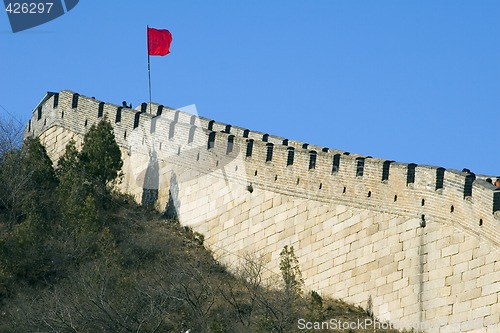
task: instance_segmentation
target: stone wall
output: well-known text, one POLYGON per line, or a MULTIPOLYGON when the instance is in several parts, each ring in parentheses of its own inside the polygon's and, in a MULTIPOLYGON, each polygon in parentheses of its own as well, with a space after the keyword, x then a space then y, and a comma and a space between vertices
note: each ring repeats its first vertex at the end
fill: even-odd
POLYGON ((284 245, 293 245, 298 256, 307 288, 366 307, 368 297, 372 298, 376 317, 405 325, 425 324, 428 332, 499 332, 500 325, 500 192, 483 180, 485 176, 430 166, 398 163, 306 144, 217 122, 156 104, 139 106, 134 110, 102 102, 67 91, 47 94, 34 111, 25 134, 39 136, 55 162, 71 138, 78 143, 91 125, 105 117, 113 124, 116 138, 122 149, 124 178, 120 187, 140 202, 155 204, 159 210, 174 208, 182 223, 205 235, 206 243, 222 262, 234 268, 246 254, 262 255, 268 277, 279 274, 279 253, 284 245))

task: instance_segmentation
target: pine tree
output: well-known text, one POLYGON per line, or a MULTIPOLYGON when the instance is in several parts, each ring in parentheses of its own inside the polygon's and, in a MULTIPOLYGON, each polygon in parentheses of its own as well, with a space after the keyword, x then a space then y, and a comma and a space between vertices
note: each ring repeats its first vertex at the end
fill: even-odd
POLYGON ((2 233, 0 237, 0 269, 2 273, 1 284, 7 283, 7 277, 23 280, 32 283, 40 279, 46 279, 54 269, 51 249, 45 245, 52 233, 52 228, 57 218, 57 208, 52 194, 57 186, 57 181, 51 161, 44 147, 37 138, 27 138, 21 149, 13 149, 4 154, 0 168, 0 180, 5 186, 5 197, 9 200, 2 200, 11 212, 3 217, 2 233))
POLYGON ((123 164, 119 147, 116 142, 111 124, 106 120, 92 126, 85 136, 82 150, 80 154, 80 160, 84 169, 85 174, 90 181, 94 181, 104 187, 119 176, 119 172, 123 164))
POLYGON ((292 299, 299 298, 301 295, 304 282, 302 276, 299 263, 294 251, 293 245, 289 247, 285 245, 283 249, 280 254, 280 269, 282 276, 284 286, 284 290, 287 296, 288 294, 292 299))
POLYGON ((106 119, 95 125, 93 125, 84 137, 82 150, 79 152, 76 148, 75 143, 71 142, 67 145, 65 154, 59 160, 57 173, 59 178, 58 197, 63 224, 61 225, 62 231, 70 241, 73 247, 70 251, 79 257, 87 256, 97 250, 97 242, 101 237, 100 233, 105 230, 107 211, 112 201, 111 190, 111 184, 119 176, 122 165, 121 154, 119 147, 116 142, 111 125, 106 119))

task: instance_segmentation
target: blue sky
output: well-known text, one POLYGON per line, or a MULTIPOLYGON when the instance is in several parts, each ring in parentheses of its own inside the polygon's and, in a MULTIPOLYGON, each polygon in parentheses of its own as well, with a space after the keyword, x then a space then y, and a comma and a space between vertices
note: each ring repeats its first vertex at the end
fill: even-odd
POLYGON ((153 101, 176 108, 196 103, 199 115, 230 124, 310 143, 391 160, 433 165, 456 169, 468 168, 479 174, 500 175, 500 1, 383 1, 300 1, 296 0, 278 1, 190 1, 102 1, 82 0, 73 10, 53 21, 32 29, 12 34, 5 11, 0 14, 0 113, 12 114, 25 124, 33 109, 46 92, 67 89, 108 102, 119 104, 125 99, 135 105, 148 100, 146 26, 169 29, 173 36, 171 55, 151 58, 153 101))

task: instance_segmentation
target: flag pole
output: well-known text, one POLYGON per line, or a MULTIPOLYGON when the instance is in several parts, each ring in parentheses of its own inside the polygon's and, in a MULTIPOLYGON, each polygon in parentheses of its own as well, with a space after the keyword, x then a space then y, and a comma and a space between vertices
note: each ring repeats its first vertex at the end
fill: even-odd
POLYGON ((149 42, 149 27, 147 24, 147 44, 148 62, 148 73, 149 91, 149 104, 150 114, 152 114, 151 105, 152 101, 151 92, 151 82, 150 65, 150 61, 149 42))

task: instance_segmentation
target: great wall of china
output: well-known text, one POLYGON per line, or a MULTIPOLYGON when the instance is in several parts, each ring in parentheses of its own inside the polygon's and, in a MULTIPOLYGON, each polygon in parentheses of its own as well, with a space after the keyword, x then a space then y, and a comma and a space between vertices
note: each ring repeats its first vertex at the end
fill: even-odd
POLYGON ((485 181, 486 176, 431 166, 398 163, 302 143, 217 122, 156 104, 143 104, 133 109, 103 102, 68 91, 47 94, 36 107, 25 131, 25 136, 39 136, 54 162, 64 153, 66 144, 73 138, 78 144, 91 125, 106 117, 113 125, 116 139, 122 150, 124 178, 119 188, 145 204, 153 204, 158 210, 175 209, 181 223, 204 235, 206 244, 220 261, 231 267, 237 264, 245 254, 260 254, 269 272, 279 273, 279 254, 284 245, 293 245, 300 262, 306 288, 365 307, 369 298, 373 301, 373 312, 377 318, 411 326, 422 322, 427 332, 500 332, 500 190, 485 181))

